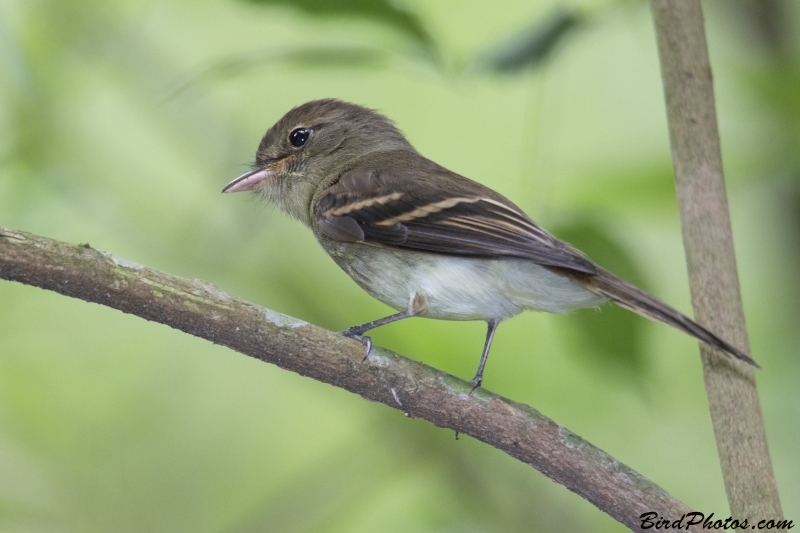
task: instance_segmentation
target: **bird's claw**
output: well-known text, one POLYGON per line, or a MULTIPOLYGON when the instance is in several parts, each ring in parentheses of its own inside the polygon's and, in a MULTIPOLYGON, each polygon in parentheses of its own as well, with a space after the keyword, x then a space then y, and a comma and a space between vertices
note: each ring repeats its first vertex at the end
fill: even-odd
POLYGON ((470 394, 481 385, 482 381, 481 377, 476 376, 476 377, 469 381, 472 385, 472 390, 471 388, 470 394))
POLYGON ((358 340, 364 344, 366 348, 366 352, 362 362, 368 360, 372 347, 372 342, 370 337, 361 334, 360 328, 354 327, 343 331, 339 332, 340 335, 358 340))

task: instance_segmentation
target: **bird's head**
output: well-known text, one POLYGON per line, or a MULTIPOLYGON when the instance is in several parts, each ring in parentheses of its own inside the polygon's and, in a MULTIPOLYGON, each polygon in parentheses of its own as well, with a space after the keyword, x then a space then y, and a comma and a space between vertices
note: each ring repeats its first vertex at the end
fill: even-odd
POLYGON ((309 224, 310 204, 314 194, 320 184, 334 180, 357 159, 372 152, 399 150, 414 150, 402 134, 389 119, 371 109, 334 99, 324 99, 309 102, 292 109, 265 133, 258 148, 253 169, 227 184, 222 192, 254 191, 272 200, 291 216, 309 224))

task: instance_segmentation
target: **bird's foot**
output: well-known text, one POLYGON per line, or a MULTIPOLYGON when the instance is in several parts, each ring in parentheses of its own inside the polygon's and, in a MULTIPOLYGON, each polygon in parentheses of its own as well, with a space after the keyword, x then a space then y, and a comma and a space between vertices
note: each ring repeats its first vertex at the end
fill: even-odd
POLYGON ((362 362, 367 360, 370 354, 372 346, 372 342, 370 337, 363 335, 363 331, 361 327, 356 326, 343 331, 339 332, 340 335, 358 340, 364 344, 366 348, 366 352, 362 362))
POLYGON ((482 380, 482 376, 476 376, 469 382, 472 384, 472 388, 470 392, 470 395, 477 387, 481 386, 482 380))

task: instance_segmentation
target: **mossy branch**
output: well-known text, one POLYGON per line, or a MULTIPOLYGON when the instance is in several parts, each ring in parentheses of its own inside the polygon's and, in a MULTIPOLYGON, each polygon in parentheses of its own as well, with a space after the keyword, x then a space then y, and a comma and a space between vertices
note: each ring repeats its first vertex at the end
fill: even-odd
POLYGON ((229 295, 201 280, 180 278, 127 261, 85 245, 70 244, 0 227, 0 278, 27 284, 123 311, 168 326, 297 373, 356 393, 368 400, 383 403, 413 418, 423 418, 438 426, 469 435, 499 449, 568 488, 634 531, 643 531, 640 515, 652 511, 663 517, 678 518, 692 511, 657 485, 532 408, 507 399, 480 388, 471 393, 471 384, 448 374, 376 346, 366 362, 362 343, 229 295))

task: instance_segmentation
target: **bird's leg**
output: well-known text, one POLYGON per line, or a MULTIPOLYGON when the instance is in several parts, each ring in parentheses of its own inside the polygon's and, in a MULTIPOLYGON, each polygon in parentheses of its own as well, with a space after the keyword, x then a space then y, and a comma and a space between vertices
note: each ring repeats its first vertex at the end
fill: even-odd
POLYGON ((482 376, 488 355, 496 329, 499 323, 499 320, 491 320, 487 322, 488 328, 484 347, 482 355, 476 375, 471 381, 473 386, 472 391, 482 384, 482 376))
POLYGON ((368 359, 372 345, 371 337, 362 334, 377 327, 397 321, 415 316, 420 313, 409 310, 405 311, 367 323, 357 326, 352 327, 340 332, 341 335, 361 341, 366 347, 366 353, 364 359, 368 359))
POLYGON ((372 344, 371 338, 362 334, 368 331, 381 326, 407 318, 410 318, 418 315, 427 309, 427 304, 423 297, 414 292, 411 297, 408 310, 398 313, 370 322, 357 326, 350 327, 346 330, 339 332, 341 335, 361 341, 366 347, 366 352, 364 360, 368 359, 371 350, 372 344))

